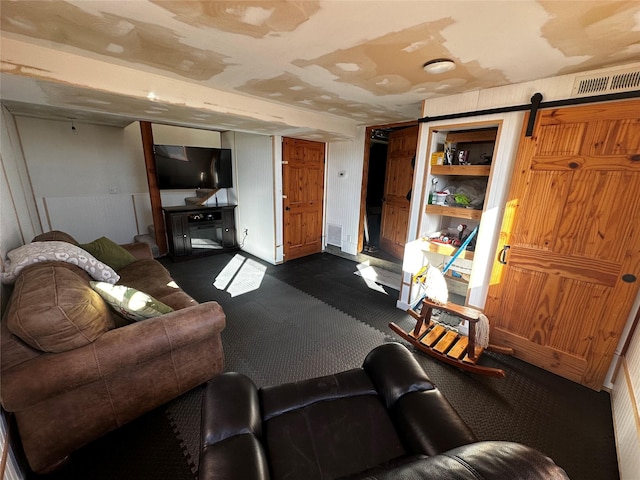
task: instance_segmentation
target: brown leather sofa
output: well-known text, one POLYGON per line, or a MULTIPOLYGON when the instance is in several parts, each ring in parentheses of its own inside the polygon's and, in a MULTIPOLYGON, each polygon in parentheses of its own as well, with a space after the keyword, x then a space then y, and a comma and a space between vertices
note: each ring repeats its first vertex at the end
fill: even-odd
POLYGON ((397 343, 388 343, 371 350, 361 367, 333 375, 258 389, 249 378, 237 373, 225 373, 211 380, 207 386, 203 399, 202 437, 199 467, 199 480, 370 479, 406 480, 421 479, 446 480, 568 480, 566 473, 549 458, 538 451, 521 444, 500 441, 478 442, 475 436, 405 347, 397 343))
MULTIPOLYGON (((131 323, 114 313, 90 286, 91 277, 82 269, 64 262, 49 261, 27 266, 20 272, 2 319, 0 334, 0 394, 3 408, 15 416, 24 453, 31 469, 37 473, 54 469, 73 451, 210 379, 223 371, 223 352, 220 334, 225 325, 225 314, 217 302, 198 303, 173 283, 168 271, 154 259, 147 243, 123 245, 137 259, 117 271, 120 284, 141 290, 174 309, 171 313, 131 323), (48 335, 46 352, 38 349, 37 329, 30 324, 40 322, 44 316, 60 324, 60 337, 48 335), (82 329, 68 328, 77 324, 83 320, 82 329), (8 323, 25 327, 9 329, 8 323), (92 312, 91 320, 87 321, 88 311, 92 312)), ((49 232, 34 238, 34 241, 55 240, 78 244, 73 238, 61 232, 49 232)))

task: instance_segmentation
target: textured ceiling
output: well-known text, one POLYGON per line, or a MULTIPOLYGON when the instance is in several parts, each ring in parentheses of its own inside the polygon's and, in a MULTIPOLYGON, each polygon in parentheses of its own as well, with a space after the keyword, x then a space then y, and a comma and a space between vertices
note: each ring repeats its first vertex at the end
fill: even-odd
POLYGON ((11 111, 32 115, 53 116, 116 124, 138 119, 217 129, 234 129, 264 133, 296 133, 295 120, 280 121, 248 112, 208 111, 206 104, 193 106, 170 100, 167 92, 154 91, 156 98, 131 98, 105 86, 93 87, 73 78, 74 57, 170 79, 174 82, 257 99, 322 115, 342 117, 358 125, 379 125, 419 118, 423 99, 640 61, 640 1, 389 1, 143 1, 1 1, 1 27, 3 38, 69 54, 57 73, 31 60, 26 64, 16 52, 2 44, 2 99, 11 111), (458 67, 451 72, 431 76, 421 69, 425 61, 443 57, 453 59, 458 67))

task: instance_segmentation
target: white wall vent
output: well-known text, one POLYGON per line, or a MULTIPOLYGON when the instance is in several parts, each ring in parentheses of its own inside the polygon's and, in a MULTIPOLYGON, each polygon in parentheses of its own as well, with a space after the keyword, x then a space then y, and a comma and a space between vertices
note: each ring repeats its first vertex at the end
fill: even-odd
POLYGON ((342 247, 342 226, 333 224, 327 224, 327 244, 333 245, 335 246, 342 247))
POLYGON ((578 76, 575 78, 572 93, 572 97, 576 97, 614 93, 630 91, 636 90, 640 90, 640 69, 626 69, 598 75, 590 75, 578 76))

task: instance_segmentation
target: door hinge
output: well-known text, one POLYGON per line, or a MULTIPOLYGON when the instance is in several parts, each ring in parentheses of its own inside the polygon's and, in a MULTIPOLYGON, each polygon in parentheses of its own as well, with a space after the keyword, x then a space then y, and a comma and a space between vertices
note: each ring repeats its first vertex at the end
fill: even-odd
POLYGON ((283 166, 284 165, 288 165, 289 163, 289 161, 282 161, 283 166))

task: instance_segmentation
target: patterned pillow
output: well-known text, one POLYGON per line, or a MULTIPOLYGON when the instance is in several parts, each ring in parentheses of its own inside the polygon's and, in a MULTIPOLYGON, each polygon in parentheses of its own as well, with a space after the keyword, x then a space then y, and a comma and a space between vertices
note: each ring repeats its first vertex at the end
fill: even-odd
POLYGON ((114 284, 120 279, 119 275, 110 267, 106 265, 78 246, 64 241, 45 241, 43 242, 33 242, 14 249, 8 253, 8 259, 5 265, 5 270, 2 274, 2 283, 14 283, 17 277, 24 267, 40 262, 51 261, 61 261, 75 265, 83 269, 94 279, 114 284))
POLYGON ((104 236, 87 244, 80 244, 79 246, 88 252, 100 261, 110 266, 116 271, 125 266, 135 261, 136 259, 131 253, 121 246, 104 236))
POLYGON ((114 310, 126 318, 135 321, 156 317, 174 311, 172 308, 149 295, 136 289, 121 285, 113 285, 108 283, 91 281, 90 285, 114 310))

